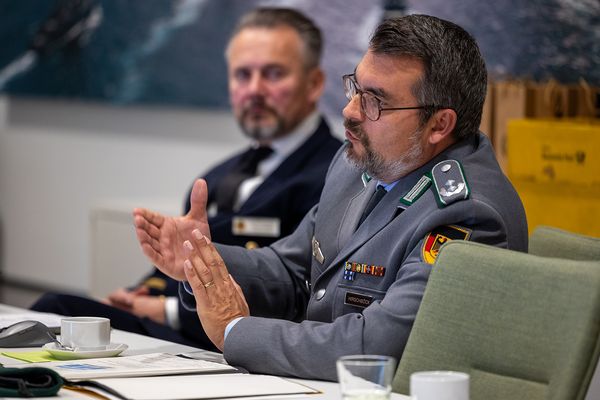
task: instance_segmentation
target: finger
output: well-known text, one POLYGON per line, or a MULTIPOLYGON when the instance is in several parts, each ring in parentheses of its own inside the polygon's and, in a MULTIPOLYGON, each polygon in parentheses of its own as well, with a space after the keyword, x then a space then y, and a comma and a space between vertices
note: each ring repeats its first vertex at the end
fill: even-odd
POLYGON ((206 214, 207 196, 207 185, 205 180, 201 179, 197 179, 194 183, 190 197, 190 210, 187 215, 194 219, 200 219, 206 214))
POLYGON ((149 295, 150 293, 150 288, 146 286, 142 286, 137 290, 136 294, 143 295, 149 295))
POLYGON ((139 286, 129 292, 135 295, 148 295, 150 292, 150 290, 148 286, 144 285, 141 285, 139 286))
POLYGON ((148 234, 151 237, 155 239, 159 238, 161 233, 160 229, 158 225, 154 224, 147 219, 137 215, 134 219, 134 225, 137 230, 142 230, 148 234))
POLYGON ((143 230, 140 229, 136 229, 136 235, 138 239, 138 242, 142 245, 146 244, 153 248, 155 251, 160 252, 160 248, 161 250, 160 244, 158 240, 149 236, 147 232, 143 230))
POLYGON ((207 238, 209 241, 209 247, 211 251, 213 258, 217 260, 218 270, 220 278, 225 282, 229 282, 230 280, 231 275, 229 273, 226 265, 220 254, 212 242, 207 238))
POLYGON ((155 225, 159 228, 164 224, 165 217, 159 213, 147 209, 141 208, 135 208, 133 211, 134 221, 145 220, 151 224, 155 225))
POLYGON ((140 246, 142 247, 142 252, 151 260, 153 264, 158 265, 164 265, 165 263, 163 256, 158 252, 152 248, 153 247, 146 243, 144 243, 140 246))
POLYGON ((120 289, 112 293, 108 296, 108 300, 112 302, 124 302, 121 300, 125 297, 124 296, 122 289, 120 289))
POLYGON ((184 261, 184 271, 186 279, 189 284, 191 288, 197 303, 197 307, 199 310, 207 306, 208 306, 207 288, 204 285, 199 276, 198 276, 194 267, 189 259, 184 261))
POLYGON ((134 300, 136 297, 135 295, 129 292, 124 291, 120 293, 122 294, 116 298, 116 300, 124 304, 129 306, 133 304, 134 300))
POLYGON ((241 298, 242 297, 244 300, 245 298, 243 291, 241 287, 235 280, 233 277, 234 276, 229 275, 229 278, 234 287, 241 298))
POLYGON ((241 287, 235 280, 231 275, 229 277, 232 284, 236 290, 238 296, 236 299, 238 303, 241 307, 240 307, 243 311, 243 316, 248 316, 250 315, 249 308, 241 287))
POLYGON ((217 279, 216 283, 229 283, 229 274, 222 258, 209 238, 205 236, 197 229, 191 232, 196 240, 195 244, 202 258, 213 274, 213 277, 217 279))
POLYGON ((195 272, 200 279, 204 287, 207 288, 215 284, 212 273, 200 255, 198 249, 194 247, 190 241, 186 240, 183 245, 185 249, 189 254, 188 259, 191 263, 195 272))

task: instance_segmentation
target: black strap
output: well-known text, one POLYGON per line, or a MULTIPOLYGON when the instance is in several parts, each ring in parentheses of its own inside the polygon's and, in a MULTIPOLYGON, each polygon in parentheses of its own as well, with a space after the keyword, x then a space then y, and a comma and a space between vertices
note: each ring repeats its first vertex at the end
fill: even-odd
POLYGON ((376 190, 363 211, 357 227, 361 225, 367 217, 381 200, 387 192, 383 185, 378 185, 376 190))
POLYGON ((223 179, 218 185, 216 191, 216 201, 219 212, 232 212, 234 206, 240 184, 245 180, 255 176, 258 164, 270 155, 274 151, 269 147, 264 146, 254 149, 250 149, 241 156, 238 163, 223 179))

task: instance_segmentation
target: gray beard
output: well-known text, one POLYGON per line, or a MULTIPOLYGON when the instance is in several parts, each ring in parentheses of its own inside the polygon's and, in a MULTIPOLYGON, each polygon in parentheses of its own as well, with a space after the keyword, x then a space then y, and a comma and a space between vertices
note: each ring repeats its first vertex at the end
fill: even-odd
POLYGON ((278 137, 283 136, 285 128, 285 124, 280 115, 276 113, 273 109, 269 108, 269 110, 275 118, 276 122, 274 126, 267 126, 269 127, 254 124, 251 122, 246 122, 247 117, 245 111, 238 120, 238 123, 244 135, 252 139, 262 141, 270 141, 278 137))
POLYGON ((240 127, 245 136, 255 140, 264 141, 269 141, 279 136, 280 136, 281 124, 277 124, 276 126, 265 127, 261 126, 246 127, 243 123, 240 123, 240 127))
POLYGON ((401 159, 392 161, 385 161, 381 155, 373 150, 368 140, 367 136, 361 133, 359 138, 365 150, 365 156, 359 158, 353 150, 351 143, 347 143, 344 154, 349 163, 361 171, 363 171, 373 178, 388 183, 392 182, 408 174, 418 167, 423 151, 420 140, 422 133, 422 129, 418 129, 409 135, 410 148, 402 155, 401 159))

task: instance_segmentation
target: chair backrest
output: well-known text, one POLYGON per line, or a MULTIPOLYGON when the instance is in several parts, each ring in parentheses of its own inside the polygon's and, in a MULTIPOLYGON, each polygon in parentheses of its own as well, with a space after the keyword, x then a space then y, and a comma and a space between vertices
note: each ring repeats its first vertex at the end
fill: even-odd
MULTIPOLYGON (((531 234, 529 240, 529 253, 536 255, 550 257, 556 257, 577 260, 593 260, 600 261, 600 238, 583 235, 548 226, 540 225, 531 234)), ((596 400, 600 399, 600 365, 596 365, 596 370, 591 380, 585 400, 596 400)))
POLYGON ((468 372, 471 377, 471 400, 492 400, 583 399, 600 353, 600 264, 594 261, 578 261, 540 257, 470 242, 452 241, 442 247, 435 263, 418 313, 393 383, 394 392, 409 393, 409 377, 413 372, 428 370, 450 370, 468 372))
POLYGON ((531 234, 529 240, 529 253, 536 255, 548 257, 556 257, 577 260, 593 260, 600 261, 600 238, 591 237, 566 231, 561 229, 548 226, 538 226, 531 234))

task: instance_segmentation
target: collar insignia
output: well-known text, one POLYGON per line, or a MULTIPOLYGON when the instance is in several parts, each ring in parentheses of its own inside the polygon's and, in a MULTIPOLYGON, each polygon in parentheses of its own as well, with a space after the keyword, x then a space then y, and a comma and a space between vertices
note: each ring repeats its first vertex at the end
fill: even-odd
POLYGON ((423 175, 419 181, 400 199, 400 203, 404 205, 409 206, 413 204, 416 200, 420 198, 423 193, 428 189, 431 184, 432 180, 429 176, 423 175))
POLYGON ((370 176, 365 172, 362 173, 361 178, 363 185, 364 186, 366 187, 368 183, 372 180, 372 177, 370 176))

